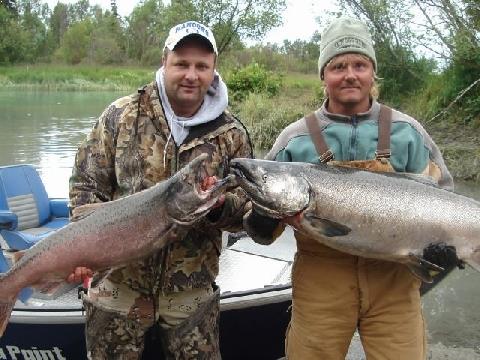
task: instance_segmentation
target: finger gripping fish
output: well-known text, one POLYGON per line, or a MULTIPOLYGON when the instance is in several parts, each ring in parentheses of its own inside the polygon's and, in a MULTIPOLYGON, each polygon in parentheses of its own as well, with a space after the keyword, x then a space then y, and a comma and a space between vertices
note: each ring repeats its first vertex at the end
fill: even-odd
POLYGON ((202 191, 201 186, 204 162, 208 155, 203 154, 193 160, 186 166, 170 178, 142 191, 120 199, 102 204, 90 213, 85 215, 78 221, 72 222, 43 239, 32 247, 24 251, 21 257, 6 274, 0 274, 0 337, 4 332, 18 294, 22 288, 32 286, 43 286, 49 283, 63 281, 76 267, 83 266, 96 271, 121 266, 146 256, 161 249, 169 242, 177 239, 182 231, 208 213, 208 212, 228 187, 229 178, 219 181, 210 190, 202 191))
POLYGON ((295 226, 296 230, 325 245, 353 255, 399 262, 407 265, 413 273, 426 282, 432 282, 432 272, 438 272, 441 268, 422 259, 423 249, 432 244, 439 244, 455 247, 458 258, 480 271, 480 203, 467 197, 436 187, 430 182, 416 175, 379 173, 320 164, 295 163, 248 159, 235 159, 230 164, 232 173, 236 175, 236 181, 246 192, 258 210, 271 217, 280 219, 295 216, 295 226))

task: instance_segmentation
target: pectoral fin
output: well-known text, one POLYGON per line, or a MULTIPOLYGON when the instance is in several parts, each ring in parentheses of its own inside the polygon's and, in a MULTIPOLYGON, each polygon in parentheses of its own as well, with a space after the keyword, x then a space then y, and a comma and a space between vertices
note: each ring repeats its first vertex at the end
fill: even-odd
POLYGON ((351 229, 348 227, 339 223, 330 220, 319 218, 305 213, 303 221, 308 221, 311 227, 316 230, 322 235, 327 237, 344 236, 350 233, 351 229))
POLYGON ((433 277, 445 269, 439 266, 429 262, 418 256, 413 254, 409 254, 409 259, 406 264, 411 272, 418 277, 423 281, 429 283, 433 283, 433 277))

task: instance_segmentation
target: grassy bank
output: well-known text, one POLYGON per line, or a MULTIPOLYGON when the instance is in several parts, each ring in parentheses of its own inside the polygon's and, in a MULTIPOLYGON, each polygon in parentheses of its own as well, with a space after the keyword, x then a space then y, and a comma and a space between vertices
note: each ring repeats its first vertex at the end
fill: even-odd
POLYGON ((106 90, 125 90, 135 88, 152 80, 154 76, 155 69, 128 67, 107 67, 85 66, 45 65, 26 65, 24 66, 0 67, 0 85, 3 89, 8 88, 60 90, 85 91, 106 90))
MULTIPOLYGON (((291 123, 319 107, 322 101, 322 90, 317 75, 309 75, 293 73, 284 74, 280 91, 275 96, 263 92, 250 94, 239 101, 231 100, 231 108, 246 125, 253 140, 257 155, 264 154, 272 145, 281 130, 291 123)), ((86 91, 103 90, 130 90, 153 80, 156 68, 124 67, 113 67, 37 65, 28 66, 0 67, 0 86, 4 88, 86 91)), ((476 121, 465 122, 462 118, 462 112, 453 107, 446 113, 433 120, 432 106, 422 105, 422 99, 417 95, 412 99, 405 99, 403 105, 396 108, 418 119, 432 136, 441 149, 447 164, 453 176, 460 179, 480 181, 480 139, 476 121)), ((227 81, 230 73, 227 68, 221 71, 227 81)))

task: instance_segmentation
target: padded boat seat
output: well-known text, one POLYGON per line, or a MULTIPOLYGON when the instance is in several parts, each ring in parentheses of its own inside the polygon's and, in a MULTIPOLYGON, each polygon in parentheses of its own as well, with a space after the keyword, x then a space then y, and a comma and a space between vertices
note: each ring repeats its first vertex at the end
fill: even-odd
POLYGON ((68 224, 68 205, 66 199, 49 199, 42 181, 38 173, 32 165, 15 165, 0 167, 0 235, 11 249, 22 250, 30 247, 53 231, 68 224))

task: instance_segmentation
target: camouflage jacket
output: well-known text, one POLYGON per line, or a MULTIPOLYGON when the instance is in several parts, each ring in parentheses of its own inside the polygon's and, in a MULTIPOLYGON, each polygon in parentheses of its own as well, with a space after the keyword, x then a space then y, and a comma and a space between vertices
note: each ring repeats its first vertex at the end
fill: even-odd
MULTIPOLYGON (((202 153, 209 153, 212 159, 207 170, 208 175, 223 178, 228 171, 229 161, 236 157, 252 157, 252 150, 248 136, 242 124, 226 111, 213 121, 191 128, 188 136, 179 148, 170 136, 170 130, 164 115, 156 83, 152 82, 132 95, 121 98, 114 102, 103 112, 85 141, 78 149, 70 183, 70 209, 84 204, 110 201, 140 191, 168 178, 192 159, 202 153)), ((158 290, 167 293, 209 286, 218 274, 219 258, 221 247, 221 230, 235 231, 240 230, 246 199, 242 189, 227 193, 225 203, 214 223, 207 218, 199 225, 189 230, 181 240, 173 242, 158 254, 142 261, 133 263, 124 268, 109 271, 108 276, 111 281, 127 284, 133 290, 148 294, 158 290)))

